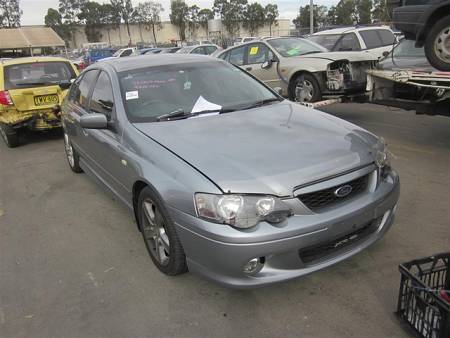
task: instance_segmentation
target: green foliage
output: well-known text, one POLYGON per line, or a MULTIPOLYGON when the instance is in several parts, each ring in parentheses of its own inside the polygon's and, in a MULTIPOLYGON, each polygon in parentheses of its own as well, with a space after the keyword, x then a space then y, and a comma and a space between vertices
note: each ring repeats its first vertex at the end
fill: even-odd
POLYGON ((208 9, 201 9, 198 13, 198 21, 200 25, 200 26, 206 30, 208 29, 208 21, 214 19, 214 13, 212 10, 208 9))
POLYGON ((392 13, 393 9, 392 6, 388 6, 386 0, 374 0, 373 2, 373 6, 372 15, 375 22, 388 22, 392 21, 392 13))
POLYGON ((71 26, 80 22, 78 16, 81 12, 82 7, 87 3, 87 0, 59 0, 59 12, 61 15, 64 24, 71 25, 71 26))
POLYGON ((162 28, 161 17, 161 13, 164 9, 161 4, 153 1, 147 1, 143 3, 139 3, 137 7, 135 7, 133 14, 133 22, 145 25, 147 28, 152 30, 153 38, 156 44, 156 30, 162 28))
POLYGON ((273 25, 277 25, 277 19, 279 15, 278 8, 279 7, 275 4, 269 4, 265 6, 264 11, 265 19, 265 23, 269 25, 269 30, 271 36, 272 34, 272 27, 273 25))
POLYGON ((254 3, 247 5, 243 13, 242 21, 243 27, 247 29, 252 36, 257 34, 258 28, 263 27, 265 23, 265 12, 263 7, 258 3, 254 3))
POLYGON ((16 27, 20 27, 20 20, 22 13, 22 11, 19 6, 19 0, 0 0, 0 27, 6 27, 11 28, 16 27))
POLYGON ((52 28, 66 43, 67 44, 69 40, 70 42, 71 37, 71 33, 70 29, 67 25, 62 23, 62 17, 58 10, 51 8, 49 8, 45 17, 45 25, 52 28))
POLYGON ((171 3, 171 8, 170 19, 171 23, 177 27, 179 32, 179 37, 183 42, 186 38, 186 24, 189 19, 189 8, 184 1, 176 0, 171 3))
POLYGON ((133 11, 133 8, 131 0, 110 0, 110 3, 114 9, 116 11, 119 13, 122 19, 126 26, 129 40, 129 45, 131 45, 131 37, 129 24, 130 22, 130 16, 133 11))
POLYGON ((355 0, 356 4, 357 22, 359 24, 368 24, 372 22, 372 0, 355 0))
POLYGON ((193 35, 195 31, 199 28, 200 24, 198 15, 200 10, 200 9, 197 5, 193 5, 188 8, 188 23, 187 21, 189 31, 191 36, 193 35))
POLYGON ((101 27, 102 7, 99 3, 93 1, 89 1, 84 4, 81 8, 80 14, 78 14, 78 18, 80 22, 85 24, 85 32, 88 42, 99 42, 103 36, 100 32, 101 27))
POLYGON ((235 36, 239 31, 239 25, 243 20, 244 15, 243 14, 247 6, 247 0, 214 0, 213 11, 222 18, 222 23, 225 28, 231 36, 235 36))
MULTIPOLYGON (((310 24, 310 5, 303 6, 305 7, 300 7, 298 16, 293 20, 293 22, 297 29, 304 28, 308 28, 309 30, 310 24)), ((314 12, 313 13, 314 28, 322 27, 328 23, 327 12, 327 8, 324 6, 313 5, 314 12)))

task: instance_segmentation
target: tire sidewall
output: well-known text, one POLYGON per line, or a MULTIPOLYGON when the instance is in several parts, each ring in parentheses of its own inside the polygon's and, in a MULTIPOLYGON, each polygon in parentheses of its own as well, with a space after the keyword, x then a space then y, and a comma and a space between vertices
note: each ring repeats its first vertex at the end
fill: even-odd
POLYGON ((432 66, 441 71, 450 71, 450 57, 448 62, 443 61, 436 55, 434 50, 435 42, 438 37, 440 32, 446 28, 450 28, 450 16, 446 16, 437 22, 432 28, 425 41, 425 53, 428 60, 432 66))
POLYGON ((64 152, 66 156, 65 155, 68 164, 71 170, 76 173, 80 173, 83 171, 82 170, 79 164, 79 157, 72 144, 68 135, 64 130, 63 132, 64 152), (72 165, 69 160, 66 148, 66 141, 71 146, 74 162, 72 167, 72 165))
POLYGON ((139 195, 137 207, 138 209, 138 226, 142 234, 148 253, 156 267, 162 272, 169 275, 175 275, 187 271, 185 255, 177 234, 174 223, 168 212, 162 199, 156 191, 148 185, 147 187, 143 188, 139 195), (142 229, 144 213, 142 209, 144 200, 149 198, 159 210, 164 220, 164 227, 170 243, 169 262, 167 265, 161 265, 152 254, 145 237, 144 231, 142 229))

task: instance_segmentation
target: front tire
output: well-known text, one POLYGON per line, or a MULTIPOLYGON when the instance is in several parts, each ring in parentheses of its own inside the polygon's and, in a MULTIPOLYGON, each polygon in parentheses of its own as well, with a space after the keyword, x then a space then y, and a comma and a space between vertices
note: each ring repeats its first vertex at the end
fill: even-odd
POLYGON ((145 187, 139 195, 138 202, 139 225, 146 247, 153 262, 159 270, 165 274, 172 276, 181 274, 187 271, 187 266, 186 259, 183 248, 179 239, 173 222, 164 205, 164 203, 154 191, 149 187, 145 187))
POLYGON ((310 103, 318 101, 322 98, 320 87, 317 80, 312 74, 305 73, 299 75, 295 77, 291 83, 289 97, 292 101, 301 103, 306 102, 310 103))
POLYGON ((64 131, 64 144, 66 156, 69 166, 72 171, 76 173, 82 173, 83 171, 80 166, 79 161, 79 156, 78 154, 73 147, 68 135, 64 131))
POLYGON ((424 48, 426 56, 431 65, 437 69, 443 71, 450 71, 450 16, 447 16, 439 20, 432 28, 426 39, 424 48))
POLYGON ((6 124, 0 123, 0 133, 7 146, 11 148, 17 147, 20 144, 19 137, 17 130, 6 124))

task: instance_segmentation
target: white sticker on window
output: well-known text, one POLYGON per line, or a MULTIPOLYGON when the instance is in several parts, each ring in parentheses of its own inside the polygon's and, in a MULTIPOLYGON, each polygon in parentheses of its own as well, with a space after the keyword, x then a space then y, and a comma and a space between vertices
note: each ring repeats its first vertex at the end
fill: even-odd
POLYGON ((128 91, 130 92, 126 92, 126 100, 129 100, 138 99, 139 97, 138 91, 128 91))

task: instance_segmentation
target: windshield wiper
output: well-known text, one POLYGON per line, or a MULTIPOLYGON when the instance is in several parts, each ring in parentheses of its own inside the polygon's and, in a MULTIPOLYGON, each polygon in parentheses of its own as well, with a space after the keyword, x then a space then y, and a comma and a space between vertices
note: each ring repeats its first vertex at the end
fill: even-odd
POLYGON ((163 114, 161 115, 156 118, 157 121, 165 121, 176 120, 186 118, 191 116, 191 114, 189 113, 187 113, 182 109, 181 108, 165 114, 163 114))
POLYGON ((232 110, 231 109, 228 111, 224 111, 226 112, 238 110, 245 110, 263 106, 276 101, 280 102, 283 100, 280 98, 269 98, 271 99, 266 99, 258 101, 255 102, 248 105, 242 106, 232 110))
POLYGON ((309 54, 322 53, 322 51, 311 51, 301 54, 298 55, 301 56, 309 54))

